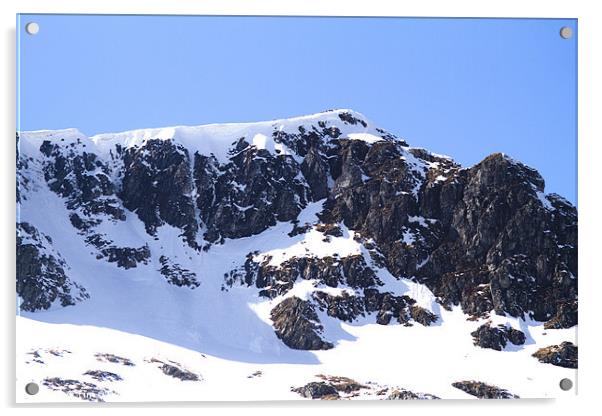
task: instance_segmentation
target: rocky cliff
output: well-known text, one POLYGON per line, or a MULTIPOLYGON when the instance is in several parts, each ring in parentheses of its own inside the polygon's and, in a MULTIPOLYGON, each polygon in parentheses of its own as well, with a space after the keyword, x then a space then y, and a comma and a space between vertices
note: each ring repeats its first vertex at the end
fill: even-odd
MULTIPOLYGON (((182 291, 206 291, 217 282, 222 293, 245 289, 270 302, 267 318, 279 340, 292 349, 330 349, 337 344, 325 331, 322 320, 429 326, 438 322, 438 306, 448 309, 458 305, 471 320, 500 315, 545 322, 547 329, 568 328, 577 324, 577 209, 559 195, 545 193, 543 177, 535 170, 503 154, 493 154, 471 167, 462 167, 450 158, 411 146, 393 134, 376 127, 362 115, 350 110, 334 110, 310 116, 259 123, 152 129, 87 137, 76 130, 24 132, 17 135, 17 200, 20 218, 17 228, 17 292, 22 310, 31 312, 89 302, 96 294, 85 285, 95 285, 103 276, 84 276, 79 265, 74 272, 51 237, 37 228, 49 229, 58 216, 81 246, 87 265, 109 263, 124 276, 144 270, 144 279, 161 281, 182 291), (232 259, 208 268, 206 259, 222 247, 239 243, 257 247, 244 252, 232 250, 232 259), (429 289, 435 304, 426 304, 411 294, 394 289, 397 281, 429 289), (43 212, 48 200, 61 211, 43 212), (275 236, 276 230, 286 228, 286 234, 275 236)), ((497 336, 492 348, 503 348, 506 335, 492 334, 485 329, 478 335, 497 336)))

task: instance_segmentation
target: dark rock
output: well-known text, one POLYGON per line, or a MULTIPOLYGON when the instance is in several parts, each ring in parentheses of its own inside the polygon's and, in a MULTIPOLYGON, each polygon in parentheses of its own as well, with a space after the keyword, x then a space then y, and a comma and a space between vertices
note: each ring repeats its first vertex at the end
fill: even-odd
MULTIPOLYGON (((302 122, 297 128, 282 129, 274 124, 271 140, 291 151, 274 153, 251 144, 251 137, 236 137, 225 160, 212 155, 193 154, 173 140, 147 140, 143 146, 111 149, 111 160, 102 160, 79 142, 44 141, 39 149, 43 156, 38 162, 17 153, 18 199, 28 198, 29 180, 39 162, 49 188, 64 199, 71 223, 102 256, 126 268, 150 261, 149 247, 118 247, 95 230, 101 221, 123 221, 127 208, 141 219, 152 236, 163 223, 179 228, 191 248, 208 250, 227 239, 253 236, 280 222, 292 222, 291 237, 307 232, 314 225, 329 237, 342 235, 340 224, 352 231, 378 266, 386 268, 395 278, 409 278, 428 286, 445 309, 457 304, 473 318, 482 318, 494 313, 546 322, 546 329, 573 327, 577 322, 577 211, 568 201, 555 194, 544 195, 545 182, 537 171, 500 153, 492 154, 474 166, 464 169, 449 158, 436 155, 424 149, 414 148, 382 129, 376 130, 382 139, 372 143, 350 139, 342 132, 355 125, 360 133, 367 124, 359 114, 349 111, 336 111, 310 125, 302 122), (311 202, 326 199, 318 224, 299 224, 298 214, 311 202), (205 242, 200 243, 199 229, 203 229, 205 242)), ((286 293, 298 279, 315 279, 319 285, 352 288, 356 295, 335 297, 318 294, 310 301, 334 317, 348 321, 373 312, 378 323, 432 323, 436 317, 417 307, 412 300, 379 291, 376 274, 360 255, 343 258, 291 258, 278 267, 248 259, 244 265, 226 274, 224 290, 235 283, 257 286, 262 296, 273 298, 286 293)), ((190 272, 177 265, 161 264, 169 279, 185 284, 193 284, 190 272)), ((520 334, 506 331, 503 337, 520 343, 520 334)), ((59 295, 51 292, 39 305, 46 305, 59 295)), ((503 341, 494 339, 482 343, 500 348, 503 341)), ((54 252, 55 263, 65 270, 54 252)), ((39 254, 29 252, 29 260, 39 254)))
MULTIPOLYGON (((275 156, 264 149, 258 149, 254 146, 248 146, 233 156, 228 164, 222 165, 214 158, 195 154, 194 173, 194 180, 197 187, 197 206, 200 212, 201 219, 207 228, 204 238, 211 242, 218 242, 225 238, 239 238, 257 234, 279 222, 293 221, 310 200, 310 187, 304 179, 299 165, 291 156, 275 156)), ((320 187, 314 184, 316 193, 320 187)))
POLYGON ((478 381, 461 381, 452 383, 453 386, 467 393, 480 399, 517 399, 521 397, 515 395, 504 389, 478 381))
POLYGON ((524 345, 526 340, 526 338, 525 334, 521 331, 510 327, 506 327, 506 336, 511 343, 515 345, 524 345))
POLYGON ((173 262, 166 256, 162 255, 159 260, 162 266, 159 270, 169 283, 180 287, 185 286, 193 289, 199 286, 200 284, 197 279, 195 273, 189 270, 183 268, 179 265, 173 262))
POLYGON ((39 150, 46 156, 43 167, 44 176, 50 190, 66 199, 66 207, 70 210, 78 210, 85 217, 104 215, 115 221, 125 221, 125 213, 116 194, 116 189, 110 178, 112 172, 108 165, 98 158, 96 154, 85 152, 83 143, 79 142, 73 147, 69 148, 63 147, 59 144, 44 141, 39 150))
POLYGON ((64 379, 57 377, 53 377, 51 378, 46 378, 42 381, 42 385, 54 391, 61 391, 70 396, 80 398, 80 399, 92 402, 104 402, 104 397, 109 394, 116 393, 104 387, 100 387, 92 383, 69 379, 64 379))
POLYGON ((98 381, 109 381, 107 382, 121 381, 124 379, 123 378, 117 374, 108 371, 100 370, 88 370, 82 375, 87 375, 94 379, 98 381))
POLYGON ((130 359, 114 355, 115 354, 105 353, 96 353, 95 356, 96 360, 101 362, 105 362, 118 364, 126 366, 135 366, 135 365, 130 359))
POLYGON ((16 272, 16 290, 20 299, 19 306, 21 310, 31 312, 50 308, 55 302, 63 306, 68 306, 89 298, 87 291, 80 285, 69 278, 66 273, 67 264, 60 254, 53 249, 51 239, 39 231, 28 222, 17 223, 16 251, 17 255, 16 272))
POLYGON ((367 386, 347 377, 325 375, 319 374, 316 377, 326 382, 330 385, 338 392, 346 394, 350 394, 359 390, 368 388, 367 386))
POLYGON ((116 247, 112 242, 105 239, 102 235, 94 234, 90 234, 85 239, 86 243, 95 247, 98 249, 100 254, 97 258, 106 258, 108 262, 113 262, 117 263, 117 266, 126 269, 137 267, 138 263, 148 264, 150 257, 150 250, 147 245, 138 248, 124 247, 116 247))
POLYGON ((183 381, 198 381, 199 379, 198 375, 185 370, 183 370, 175 366, 168 364, 164 364, 160 367, 163 373, 172 377, 177 378, 183 381))
POLYGON ((339 394, 336 389, 332 386, 324 382, 311 382, 301 387, 291 389, 292 391, 297 393, 306 398, 315 399, 330 400, 339 398, 339 394))
POLYGON ((403 389, 396 389, 387 396, 386 400, 427 400, 440 399, 439 397, 426 393, 415 393, 411 391, 403 389))
POLYGON ((304 159, 301 165, 301 171, 310 187, 313 201, 318 201, 328 196, 329 189, 328 188, 328 177, 329 169, 328 165, 320 155, 316 147, 311 147, 304 159))
POLYGON ((510 342, 515 345, 523 345, 526 339, 525 334, 521 331, 505 325, 499 325, 496 327, 492 327, 489 322, 482 325, 475 331, 471 333, 474 340, 474 345, 499 351, 505 348, 508 342, 510 342))
POLYGON ((433 323, 435 323, 438 319, 437 315, 436 315, 422 307, 413 304, 410 308, 410 315, 412 319, 424 326, 429 326, 433 323))
POLYGON ((182 381, 201 381, 203 377, 188 370, 183 367, 178 363, 173 361, 169 361, 169 364, 155 358, 152 358, 148 361, 151 363, 156 363, 160 364, 159 368, 164 374, 181 380, 182 381))
POLYGON ((409 308, 415 303, 415 300, 407 296, 396 296, 388 292, 380 292, 376 289, 372 288, 364 289, 364 294, 365 308, 367 312, 376 312, 376 323, 383 325, 388 325, 394 318, 399 324, 411 325, 409 322, 411 317, 409 308))
POLYGON ((354 125, 360 124, 364 127, 367 127, 367 123, 363 120, 354 116, 352 113, 348 112, 339 112, 338 117, 347 124, 354 125))
POLYGON ((316 230, 326 235, 330 236, 339 237, 343 236, 343 232, 338 224, 319 224, 316 226, 316 230))
POLYGON ((322 291, 317 291, 311 294, 319 309, 325 311, 330 316, 346 322, 351 322, 360 316, 365 316, 365 301, 362 297, 351 295, 345 291, 341 296, 334 296, 322 291))
POLYGON ((355 288, 375 287, 378 281, 374 272, 366 263, 362 255, 353 255, 341 258, 331 257, 294 257, 285 261, 278 266, 269 265, 269 258, 259 264, 251 258, 248 259, 243 270, 239 270, 233 273, 229 280, 232 284, 235 281, 242 281, 249 285, 254 283, 260 290, 260 295, 272 298, 283 294, 291 289, 295 281, 302 279, 306 280, 313 279, 329 287, 336 287, 343 285, 355 288))
POLYGON ((318 334, 322 331, 322 327, 319 323, 319 319, 312 305, 308 301, 304 301, 296 297, 289 297, 280 302, 271 312, 271 316, 277 336, 290 348, 304 350, 321 350, 333 348, 333 344, 322 340, 318 334))
POLYGON ((122 187, 119 195, 125 207, 135 212, 144 223, 149 234, 155 235, 157 228, 165 223, 181 229, 186 240, 192 247, 196 247, 195 241, 198 225, 195 215, 194 202, 191 196, 193 192, 192 168, 190 158, 187 149, 168 140, 160 140, 156 139, 147 141, 141 148, 128 148, 123 155, 124 169, 122 187))
POLYGON ((573 300, 571 301, 563 302, 558 305, 556 314, 548 321, 544 325, 544 329, 554 329, 569 328, 574 326, 578 324, 578 319, 577 300, 573 300))
POLYGON ((566 368, 578 368, 578 347, 570 342, 563 342, 559 345, 554 345, 540 349, 532 355, 543 363, 547 363, 566 368))

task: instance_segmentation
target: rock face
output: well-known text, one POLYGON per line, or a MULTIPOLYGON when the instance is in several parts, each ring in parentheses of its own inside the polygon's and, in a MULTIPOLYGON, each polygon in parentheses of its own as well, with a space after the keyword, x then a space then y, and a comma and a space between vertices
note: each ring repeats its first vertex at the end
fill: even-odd
POLYGON ((17 245, 16 290, 19 297, 21 310, 32 312, 49 308, 55 303, 61 306, 72 305, 89 297, 85 289, 67 276, 68 266, 60 254, 53 249, 51 238, 39 232, 35 227, 27 222, 17 223, 17 245))
POLYGON ((156 140, 149 140, 140 149, 132 148, 123 151, 123 173, 122 185, 119 195, 123 202, 124 207, 136 213, 144 223, 147 231, 150 235, 155 235, 157 227, 166 224, 182 229, 183 235, 190 244, 194 246, 198 225, 195 218, 194 203, 192 196, 193 186, 191 161, 187 149, 170 141, 156 140))
POLYGON ((578 347, 570 342, 564 342, 559 345, 554 345, 539 349, 533 356, 543 363, 547 363, 566 368, 578 368, 578 347))
POLYGON ((315 322, 319 322, 318 317, 311 303, 302 300, 296 297, 291 297, 284 300, 275 307, 271 312, 271 316, 277 336, 288 346, 293 349, 310 350, 320 350, 333 348, 333 344, 325 341, 320 338, 319 334, 322 330, 322 326, 315 322))
MULTIPOLYGON (((501 153, 492 154, 474 166, 465 169, 450 158, 409 146, 405 141, 373 125, 360 114, 349 110, 334 110, 312 116, 244 125, 181 127, 86 137, 77 131, 23 132, 17 135, 17 202, 32 211, 32 198, 42 188, 61 200, 70 224, 99 261, 109 262, 132 273, 141 268, 184 290, 201 288, 203 279, 221 279, 224 292, 239 284, 275 303, 270 315, 278 338, 294 349, 329 349, 335 344, 323 336, 321 318, 352 322, 363 317, 379 324, 430 325, 439 321, 434 307, 388 289, 383 275, 425 285, 445 309, 457 305, 475 320, 497 314, 546 322, 546 329, 567 328, 577 325, 577 213, 575 207, 558 195, 544 193, 544 181, 537 171, 501 153), (277 261, 258 251, 233 260, 226 273, 194 269, 163 249, 177 243, 165 236, 175 234, 190 258, 206 254, 227 241, 257 237, 289 222, 291 247, 313 239, 337 247, 344 238, 359 248, 339 255, 337 250, 316 251, 307 247, 277 261), (125 243, 106 229, 126 229, 136 219, 143 224, 141 243, 125 243), (298 284, 313 284, 306 301, 286 294, 298 284)), ((24 230, 18 240, 17 292, 22 297, 21 309, 31 311, 49 308, 57 300, 63 307, 86 299, 87 295, 58 252, 51 251, 52 244, 40 234, 24 230)), ((520 345, 525 336, 508 329, 481 327, 476 331, 475 342, 485 348, 502 349, 508 341, 520 345)))
POLYGON ((453 386, 463 391, 480 399, 516 399, 521 397, 515 395, 504 389, 481 382, 475 381, 461 381, 452 383, 453 386))

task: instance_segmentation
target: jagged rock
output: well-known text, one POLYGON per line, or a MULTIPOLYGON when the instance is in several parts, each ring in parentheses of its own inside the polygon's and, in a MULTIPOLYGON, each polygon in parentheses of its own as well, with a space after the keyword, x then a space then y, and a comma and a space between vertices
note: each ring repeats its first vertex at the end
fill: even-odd
POLYGON ((319 224, 316 226, 316 230, 328 236, 342 237, 343 233, 339 225, 337 224, 319 224))
POLYGON ((487 348, 500 351, 505 348, 508 342, 510 342, 515 345, 523 345, 526 339, 525 334, 521 331, 505 325, 499 325, 496 327, 492 327, 489 322, 482 325, 475 331, 471 333, 474 340, 474 345, 480 346, 482 348, 487 348))
POLYGON ((70 396, 76 397, 86 401, 97 402, 104 402, 104 396, 115 392, 103 387, 100 387, 92 383, 69 379, 64 379, 57 377, 52 377, 50 378, 45 378, 42 382, 43 385, 52 390, 61 391, 70 396))
POLYGON ((344 321, 351 322, 361 316, 364 316, 369 313, 375 313, 376 317, 376 322, 382 325, 388 325, 394 320, 401 324, 411 326, 411 319, 427 327, 438 320, 437 316, 424 308, 415 305, 415 300, 407 296, 396 296, 388 292, 381 292, 373 288, 368 288, 363 290, 364 296, 352 295, 346 292, 339 296, 334 296, 321 291, 314 292, 312 296, 319 308, 324 311, 330 316, 344 321))
POLYGON ((289 297, 280 302, 271 312, 271 316, 277 336, 288 346, 293 349, 310 350, 321 350, 333 348, 333 344, 329 342, 322 340, 319 335, 323 328, 319 323, 319 319, 312 305, 308 301, 304 301, 296 297, 289 297))
POLYGON ((164 374, 181 380, 182 381, 201 381, 202 377, 199 375, 194 373, 189 370, 184 368, 181 364, 170 360, 168 364, 156 358, 153 358, 148 361, 151 363, 156 363, 160 364, 159 368, 164 374))
POLYGON ((521 397, 515 395, 504 389, 478 381, 461 381, 452 383, 453 386, 467 393, 480 399, 517 399, 521 397))
POLYGON ((82 375, 87 375, 94 379, 98 381, 109 381, 107 382, 121 381, 124 379, 123 378, 117 374, 108 371, 100 370, 88 370, 82 375))
POLYGON ((52 246, 52 240, 29 223, 23 222, 17 224, 16 251, 17 255, 16 274, 16 291, 20 298, 19 309, 31 312, 50 308, 55 302, 63 306, 73 305, 77 302, 89 298, 87 291, 80 285, 69 278, 66 273, 67 265, 64 259, 52 246))
POLYGON ((306 280, 311 279, 316 280, 320 283, 330 287, 336 287, 344 285, 354 288, 374 287, 378 283, 375 273, 366 263, 360 254, 340 258, 336 257, 294 257, 285 261, 278 266, 271 266, 267 257, 260 265, 251 257, 247 259, 244 269, 237 272, 230 279, 232 283, 238 280, 250 284, 254 283, 260 290, 260 295, 272 298, 283 294, 291 289, 295 281, 302 279, 306 280))
POLYGON ((364 127, 366 127, 367 123, 363 120, 355 116, 349 112, 340 112, 338 115, 341 120, 348 124, 355 125, 360 124, 364 127))
POLYGON ((324 311, 330 316, 346 322, 351 322, 360 316, 365 316, 365 300, 361 297, 344 292, 341 296, 334 296, 322 291, 317 291, 312 294, 312 298, 316 301, 317 306, 324 311))
MULTIPOLYGON (((58 357, 63 357, 67 354, 71 354, 72 352, 68 350, 64 349, 48 348, 50 349, 34 349, 27 353, 27 354, 32 356, 32 361, 41 364, 46 364, 43 358, 48 359, 46 358, 58 357), (47 355, 53 356, 49 357, 47 355)), ((30 362, 25 362, 28 363, 30 362)))
POLYGON ((311 382, 301 387, 291 389, 291 391, 295 392, 306 398, 315 399, 330 400, 339 398, 339 394, 336 389, 332 386, 324 382, 311 382))
POLYGON ((396 389, 387 396, 386 400, 427 400, 440 399, 439 397, 426 393, 415 393, 411 391, 403 389, 396 389))
POLYGON ((183 381, 198 381, 199 379, 198 375, 185 370, 183 370, 175 366, 168 364, 164 364, 160 367, 163 373, 172 377, 177 378, 183 381))
POLYGON ((257 234, 280 221, 293 221, 310 200, 310 188, 302 176, 300 166, 288 155, 274 155, 264 149, 259 149, 243 140, 239 142, 241 150, 234 154, 227 165, 219 164, 216 159, 201 155, 195 154, 194 176, 198 192, 197 203, 202 220, 207 227, 204 237, 212 243, 224 238, 239 238, 257 234))
MULTIPOLYGON (((100 232, 103 221, 124 221, 128 209, 144 222, 147 232, 159 239, 157 228, 165 224, 178 228, 189 246, 207 251, 228 239, 256 235, 281 222, 292 223, 291 238, 315 228, 328 238, 342 236, 343 225, 369 251, 372 261, 368 265, 362 256, 336 257, 293 257, 275 267, 259 253, 225 276, 224 290, 236 283, 258 287, 260 295, 270 298, 286 294, 299 279, 313 279, 319 285, 348 289, 353 293, 336 297, 316 292, 306 306, 322 308, 330 317, 350 321, 364 314, 374 314, 378 323, 431 324, 437 317, 419 308, 412 299, 382 292, 373 265, 387 269, 395 278, 410 278, 429 287, 445 309, 457 305, 474 318, 482 318, 494 313, 544 321, 547 329, 572 327, 577 324, 577 210, 567 201, 556 194, 544 194, 544 181, 538 172, 503 154, 492 154, 471 168, 462 168, 451 159, 414 147, 381 129, 373 129, 361 115, 347 110, 326 113, 311 120, 305 118, 296 125, 275 123, 264 132, 270 148, 255 140, 256 132, 241 133, 222 154, 201 154, 174 136, 113 145, 108 156, 94 153, 80 137, 63 142, 60 134, 42 142, 37 158, 17 153, 18 201, 29 197, 36 186, 47 186, 64 200, 72 226, 104 257, 127 269, 151 260, 149 247, 118 247, 100 232), (311 202, 326 200, 317 220, 300 224, 299 213, 311 202), (369 130, 370 140, 356 140, 348 133, 355 126, 356 137, 369 130), (42 174, 41 183, 31 184, 42 174)), ((56 299, 66 306, 82 293, 79 287, 65 283, 62 275, 69 272, 56 253, 22 250, 27 264, 36 264, 33 259, 47 254, 49 267, 55 271, 53 288, 42 295, 23 292, 23 283, 17 284, 26 299, 41 297, 25 308, 45 308, 56 299)), ((166 261, 160 267, 176 284, 193 285, 189 271, 166 261)), ((520 333, 508 332, 503 337, 520 343, 520 333)))
POLYGON ((117 263, 117 266, 127 269, 137 267, 138 263, 147 264, 151 254, 148 245, 143 246, 139 248, 123 247, 117 247, 110 241, 106 240, 103 236, 96 234, 91 234, 86 237, 85 241, 99 250, 98 259, 106 257, 108 262, 113 262, 117 263))
POLYGON ((543 363, 547 363, 566 368, 578 368, 578 347, 570 342, 563 342, 559 345, 554 345, 540 349, 532 355, 543 363))
POLYGON ((435 323, 438 319, 437 315, 434 314, 426 309, 421 307, 417 305, 412 305, 410 308, 410 315, 412 319, 424 326, 429 326, 433 323, 435 323))
POLYGON ((328 188, 328 165, 320 155, 316 147, 311 147, 305 157, 301 166, 301 171, 306 179, 311 191, 313 201, 318 201, 328 196, 329 189, 328 188))
POLYGON ((367 312, 376 312, 376 323, 383 325, 388 325, 394 317, 400 324, 408 325, 411 318, 410 308, 416 301, 408 296, 396 296, 388 292, 380 293, 377 289, 369 288, 364 290, 365 302, 365 307, 367 312))
POLYGON ((368 388, 367 386, 347 377, 324 375, 319 373, 316 377, 326 382, 335 389, 338 393, 350 394, 359 390, 368 388))
POLYGON ((105 362, 118 364, 126 366, 135 366, 135 365, 130 359, 114 355, 115 354, 105 353, 96 353, 95 356, 96 360, 101 362, 105 362))
POLYGON ((159 270, 162 275, 164 275, 168 282, 180 287, 185 286, 193 289, 199 286, 200 284, 197 279, 195 273, 189 270, 183 268, 179 265, 173 262, 166 256, 162 255, 159 260, 162 266, 159 270))
POLYGON ((67 208, 71 210, 79 210, 83 216, 105 215, 115 221, 125 221, 125 214, 116 196, 115 187, 110 178, 111 170, 108 165, 98 158, 96 154, 85 151, 85 146, 79 139, 69 147, 64 147, 56 142, 44 141, 40 147, 40 151, 46 158, 43 168, 44 176, 50 190, 65 198, 67 208))
POLYGON ((544 329, 554 329, 569 328, 577 325, 578 321, 578 317, 577 300, 572 300, 574 301, 563 302, 558 306, 556 314, 548 321, 544 325, 544 329))
POLYGON ((124 206, 128 209, 135 212, 144 223, 149 234, 155 235, 157 228, 165 223, 183 229, 183 235, 191 246, 196 247, 195 239, 198 228, 198 224, 195 217, 194 202, 191 196, 193 189, 192 170, 190 158, 187 148, 175 144, 170 140, 156 140, 148 140, 141 148, 128 148, 123 155, 124 170, 121 190, 119 194, 124 206))

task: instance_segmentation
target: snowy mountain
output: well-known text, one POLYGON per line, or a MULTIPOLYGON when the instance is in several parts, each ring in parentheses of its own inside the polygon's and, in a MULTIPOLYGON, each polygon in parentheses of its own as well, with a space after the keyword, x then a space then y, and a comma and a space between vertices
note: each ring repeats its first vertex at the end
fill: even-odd
POLYGON ((75 129, 17 133, 17 315, 17 401, 108 400, 256 400, 312 398, 367 399, 553 397, 561 393, 557 386, 561 377, 576 378, 577 348, 574 344, 577 321, 577 215, 575 207, 558 195, 544 193, 544 181, 538 172, 503 154, 494 154, 466 169, 449 158, 412 146, 351 110, 334 110, 313 115, 265 122, 148 129, 88 137, 75 129), (22 387, 31 380, 43 386, 38 396, 26 396, 22 387))

